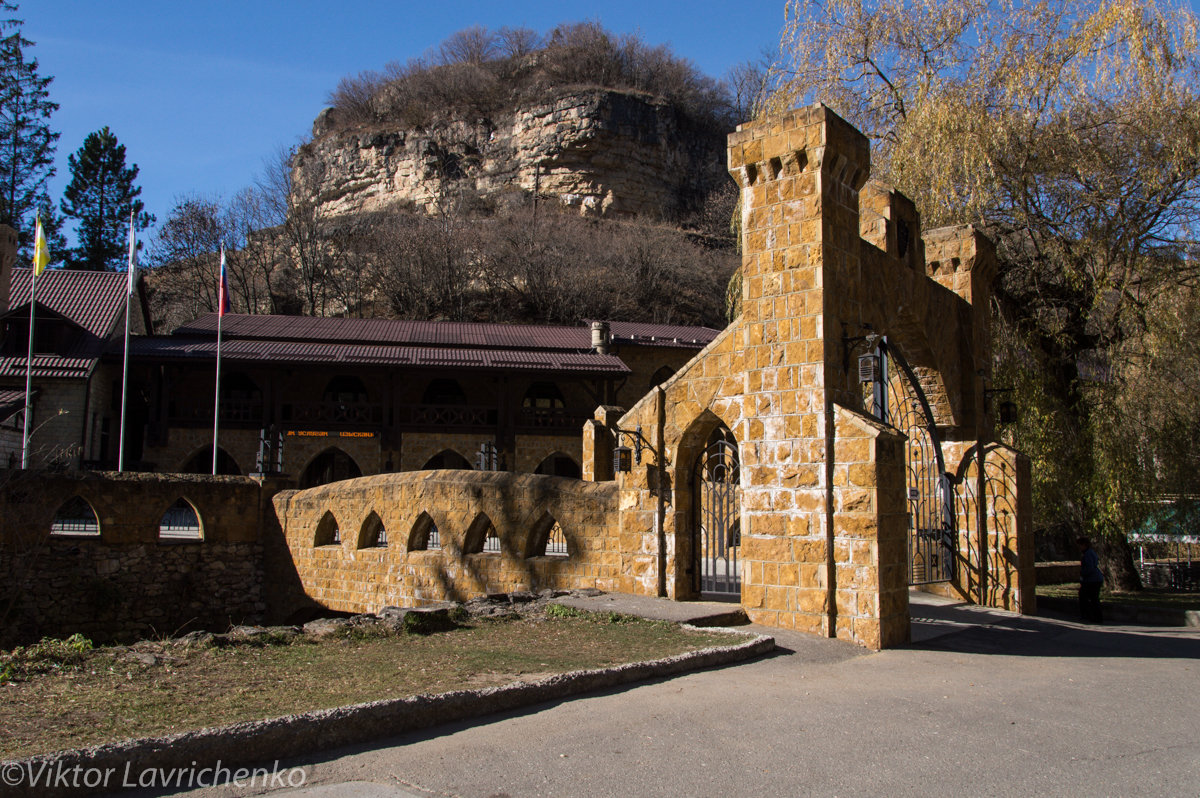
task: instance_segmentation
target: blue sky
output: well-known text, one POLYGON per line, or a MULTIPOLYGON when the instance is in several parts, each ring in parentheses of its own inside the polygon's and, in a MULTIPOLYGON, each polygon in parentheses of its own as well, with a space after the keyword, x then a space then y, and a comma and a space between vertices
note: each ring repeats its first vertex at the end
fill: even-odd
POLYGON ((143 201, 162 222, 177 198, 192 194, 228 197, 252 182, 271 154, 310 133, 312 121, 341 77, 418 56, 456 31, 477 24, 488 27, 525 26, 543 32, 561 22, 596 19, 615 33, 639 32, 649 44, 664 43, 714 77, 776 45, 784 20, 784 0, 758 0, 673 2, 610 0, 602 4, 564 1, 474 2, 470 0, 322 2, 272 2, 88 0, 23 0, 18 11, 43 76, 54 76, 50 97, 61 106, 51 125, 62 134, 58 144, 58 173, 51 185, 51 196, 58 200, 68 179, 67 156, 79 148, 87 134, 107 124, 127 149, 127 161, 139 165, 143 201))

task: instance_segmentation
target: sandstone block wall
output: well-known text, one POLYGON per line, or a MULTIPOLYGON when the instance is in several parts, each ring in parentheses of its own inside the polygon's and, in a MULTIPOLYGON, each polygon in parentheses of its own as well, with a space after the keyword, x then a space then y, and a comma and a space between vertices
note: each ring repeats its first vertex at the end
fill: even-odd
MULTIPOLYGON (((930 403, 939 438, 950 443, 987 441, 993 431, 981 394, 990 366, 987 307, 992 275, 988 242, 970 227, 938 231, 925 243, 913 203, 885 186, 868 183, 870 160, 866 138, 824 107, 814 106, 742 126, 729 139, 729 169, 742 189, 743 269, 742 316, 703 352, 619 419, 591 422, 584 430, 585 477, 607 477, 603 458, 617 432, 641 426, 652 446, 647 465, 615 478, 620 488, 620 542, 627 563, 621 589, 685 598, 697 595, 693 562, 697 507, 693 489, 697 457, 712 429, 724 424, 739 442, 741 602, 755 621, 850 639, 874 648, 908 640, 908 516, 904 435, 869 418, 856 366, 870 334, 887 336, 889 347, 905 356, 930 403)), ((1023 584, 1027 551, 1021 536, 981 536, 977 529, 972 539, 984 557, 1014 564, 994 569, 1013 585, 1023 584)), ((1027 490, 1014 453, 1013 467, 996 476, 1017 512, 1014 530, 1028 526, 1027 490)), ((1012 592, 992 579, 976 599, 1000 606, 1012 592)))
POLYGON ((491 592, 588 587, 615 590, 621 569, 621 554, 609 532, 615 526, 616 486, 563 478, 505 472, 420 471, 373 476, 301 491, 282 491, 273 501, 296 574, 306 596, 320 606, 338 611, 373 612, 390 605, 409 606, 444 600, 464 600, 491 592), (536 551, 539 538, 556 521, 567 540, 568 556, 543 556, 536 551), (499 540, 499 552, 474 552, 471 543, 490 525, 499 540), (318 545, 317 530, 328 512, 339 530, 340 542, 318 545), (374 528, 374 516, 384 526, 387 544, 373 547, 366 532, 374 528), (440 547, 416 549, 431 522, 437 529, 440 547))
POLYGON ((260 485, 247 478, 184 477, 176 475, 93 473, 72 475, 28 472, 14 474, 0 492, 0 614, 9 611, 0 632, 7 642, 82 633, 100 642, 179 633, 194 628, 225 628, 228 624, 259 620, 264 615, 261 528, 271 529, 260 485), (86 499, 97 515, 101 533, 95 537, 51 535, 50 526, 61 505, 76 496, 86 499), (192 503, 203 526, 203 540, 183 542, 159 540, 158 528, 163 514, 180 497, 192 503))

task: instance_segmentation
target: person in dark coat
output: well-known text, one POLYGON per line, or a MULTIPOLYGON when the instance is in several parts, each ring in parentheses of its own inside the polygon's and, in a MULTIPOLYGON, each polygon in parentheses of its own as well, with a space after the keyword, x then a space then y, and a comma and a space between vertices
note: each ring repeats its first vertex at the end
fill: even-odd
POLYGON ((1103 623, 1100 594, 1104 581, 1104 575, 1100 569, 1098 556, 1088 537, 1081 537, 1076 540, 1081 548, 1080 582, 1079 595, 1081 617, 1086 622, 1099 624, 1103 623))

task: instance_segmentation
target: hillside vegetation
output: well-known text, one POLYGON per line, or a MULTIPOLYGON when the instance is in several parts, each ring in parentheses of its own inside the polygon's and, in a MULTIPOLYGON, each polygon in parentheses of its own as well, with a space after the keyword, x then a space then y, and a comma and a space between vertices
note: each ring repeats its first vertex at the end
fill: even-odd
MULTIPOLYGON (((299 175, 313 169, 311 144, 282 157, 257 185, 227 202, 196 196, 181 200, 155 236, 148 292, 155 331, 164 332, 216 307, 215 274, 219 244, 226 244, 233 312, 575 324, 591 318, 725 326, 727 284, 739 261, 730 224, 737 194, 731 181, 710 182, 675 213, 647 216, 625 213, 616 218, 585 217, 551 194, 511 182, 508 191, 482 191, 466 180, 448 180, 443 167, 424 174, 426 201, 335 214, 299 175)), ((656 103, 668 103, 689 122, 669 131, 685 151, 694 135, 719 181, 723 168, 719 143, 740 112, 727 85, 706 76, 662 46, 648 46, 636 36, 613 36, 593 22, 559 26, 543 37, 527 29, 470 29, 451 36, 428 57, 343 79, 329 97, 331 105, 319 118, 322 137, 349 129, 425 130, 419 147, 433 147, 483 115, 510 112, 516 105, 573 91, 600 88, 639 93, 656 103)), ((314 167, 328 178, 338 161, 330 159, 314 167)), ((392 190, 381 167, 379 192, 392 190)), ((369 135, 367 149, 384 160, 369 135)), ((335 174, 332 179, 352 183, 359 178, 335 174)), ((611 146, 600 138, 588 146, 611 146)))
POLYGON ((669 103, 694 121, 728 131, 748 114, 728 84, 705 75, 688 61, 674 55, 666 45, 650 46, 635 34, 613 35, 594 21, 560 25, 543 36, 528 28, 503 28, 495 32, 478 26, 454 34, 424 57, 389 64, 381 71, 366 71, 344 78, 328 98, 337 124, 387 123, 418 129, 449 117, 485 116, 502 109, 552 97, 566 88, 603 88, 639 92, 669 103))

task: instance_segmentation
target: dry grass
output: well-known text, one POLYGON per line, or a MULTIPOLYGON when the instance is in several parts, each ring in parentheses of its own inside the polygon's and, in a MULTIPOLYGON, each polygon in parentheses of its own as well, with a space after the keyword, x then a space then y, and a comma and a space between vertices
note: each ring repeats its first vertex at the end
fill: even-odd
MULTIPOLYGON (((1101 595, 1102 602, 1114 604, 1123 604, 1146 607, 1157 607, 1187 610, 1200 610, 1200 592, 1182 592, 1151 588, 1136 592, 1112 592, 1105 588, 1101 595)), ((1078 584, 1060 584, 1058 585, 1038 585, 1036 591, 1038 596, 1078 599, 1078 584)))
POLYGON ((685 631, 674 625, 619 617, 582 615, 499 621, 476 620, 469 626, 428 636, 404 635, 297 641, 285 644, 190 648, 165 643, 137 646, 137 653, 125 648, 100 648, 42 673, 31 673, 0 685, 0 760, 139 737, 145 737, 369 701, 504 684, 517 679, 658 658, 730 641, 724 634, 685 631))

